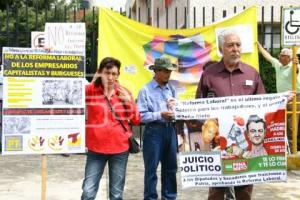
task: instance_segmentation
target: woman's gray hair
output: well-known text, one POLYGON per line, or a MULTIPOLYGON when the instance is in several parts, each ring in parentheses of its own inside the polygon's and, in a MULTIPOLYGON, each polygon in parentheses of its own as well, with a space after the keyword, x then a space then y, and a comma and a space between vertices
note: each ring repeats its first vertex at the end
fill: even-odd
POLYGON ((223 46, 225 41, 225 37, 229 36, 230 35, 237 35, 239 38, 239 36, 236 30, 231 28, 232 29, 226 29, 222 31, 218 34, 218 47, 220 52, 222 53, 221 48, 222 50, 222 46, 223 46))

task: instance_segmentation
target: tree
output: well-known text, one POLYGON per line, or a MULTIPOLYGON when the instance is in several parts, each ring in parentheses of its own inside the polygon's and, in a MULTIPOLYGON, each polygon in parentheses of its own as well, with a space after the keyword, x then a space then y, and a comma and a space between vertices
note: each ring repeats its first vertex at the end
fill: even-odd
POLYGON ((272 67, 271 66, 269 62, 265 60, 265 59, 260 53, 259 56, 260 75, 265 87, 267 93, 276 93, 276 84, 275 69, 272 67))
POLYGON ((12 7, 16 6, 18 4, 28 5, 28 7, 37 7, 41 8, 45 7, 50 8, 52 4, 53 5, 57 5, 66 4, 65 0, 7 0, 3 1, 0 1, 0 10, 4 10, 8 7, 6 6, 12 7))
POLYGON ((12 0, 7 0, 5 1, 0 1, 0 10, 5 10, 7 5, 11 6, 12 5, 14 1, 12 0))
POLYGON ((0 24, 2 25, 0 28, 0 46, 8 46, 6 45, 14 46, 28 46, 28 40, 30 40, 30 31, 43 31, 46 22, 61 22, 67 20, 69 10, 72 5, 67 5, 64 0, 8 0, 4 2, 1 0, 0 9, 0 24))

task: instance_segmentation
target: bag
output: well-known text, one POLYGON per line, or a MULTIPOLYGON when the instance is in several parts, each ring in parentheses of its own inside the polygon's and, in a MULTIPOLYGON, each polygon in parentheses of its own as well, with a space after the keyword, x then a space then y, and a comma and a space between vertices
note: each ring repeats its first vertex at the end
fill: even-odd
MULTIPOLYGON (((140 148, 139 144, 136 140, 132 134, 129 138, 129 151, 128 149, 129 153, 130 153, 134 154, 140 152, 140 148)), ((124 124, 122 122, 119 118, 117 114, 114 110, 109 101, 107 97, 105 95, 105 99, 110 108, 111 112, 112 112, 119 123, 120 123, 126 133, 128 131, 124 124)))
POLYGON ((129 139, 129 153, 135 154, 140 152, 140 148, 139 144, 134 137, 135 136, 130 136, 129 139))

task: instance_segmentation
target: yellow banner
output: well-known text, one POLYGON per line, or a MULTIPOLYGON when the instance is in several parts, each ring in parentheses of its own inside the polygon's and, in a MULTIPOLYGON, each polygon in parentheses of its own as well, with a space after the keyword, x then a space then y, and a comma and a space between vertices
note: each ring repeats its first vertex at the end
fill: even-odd
POLYGON ((153 63, 156 57, 169 57, 180 65, 179 71, 172 72, 171 81, 176 87, 180 99, 193 99, 195 96, 195 92, 202 73, 202 68, 205 63, 211 60, 219 61, 221 57, 217 47, 217 34, 228 28, 235 29, 241 38, 242 42, 242 61, 254 67, 258 70, 258 54, 256 46, 257 32, 256 7, 253 6, 238 14, 221 22, 216 23, 209 26, 190 29, 169 30, 152 27, 127 18, 116 12, 103 8, 99 8, 99 30, 98 63, 105 57, 111 56, 120 60, 122 64, 119 82, 130 90, 136 98, 140 89, 149 81, 153 78, 153 71, 148 69, 148 65, 153 63))

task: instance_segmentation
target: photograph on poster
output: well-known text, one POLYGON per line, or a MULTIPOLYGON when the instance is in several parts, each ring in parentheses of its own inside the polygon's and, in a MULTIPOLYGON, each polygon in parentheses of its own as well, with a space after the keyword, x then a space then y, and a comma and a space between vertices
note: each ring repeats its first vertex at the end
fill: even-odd
POLYGON ((4 116, 3 119, 3 130, 4 134, 29 134, 31 130, 31 121, 29 117, 22 117, 16 116, 12 117, 4 116))
POLYGON ((82 81, 74 80, 44 80, 42 83, 42 104, 45 105, 81 105, 82 103, 82 81))
POLYGON ((219 128, 218 119, 208 119, 204 120, 182 120, 178 121, 176 125, 178 141, 179 149, 180 152, 195 151, 209 151, 219 146, 219 128))

